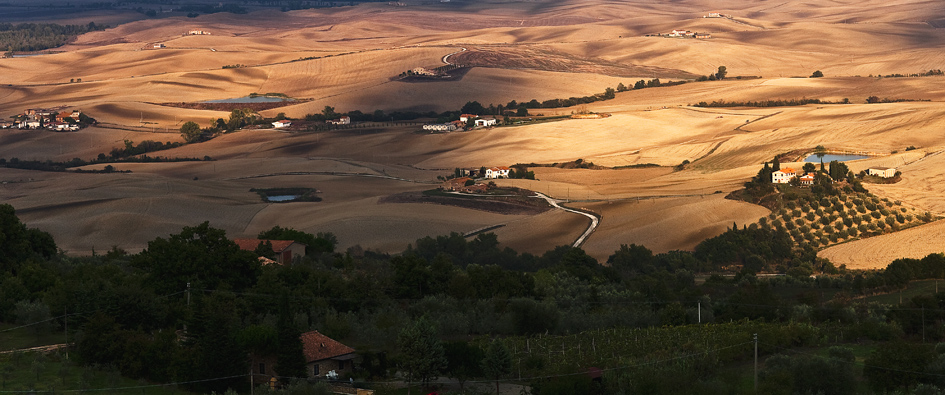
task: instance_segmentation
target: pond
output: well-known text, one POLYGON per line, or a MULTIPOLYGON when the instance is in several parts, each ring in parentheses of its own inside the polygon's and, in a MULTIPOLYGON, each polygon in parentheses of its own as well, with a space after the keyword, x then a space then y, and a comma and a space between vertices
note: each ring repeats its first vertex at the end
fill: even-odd
POLYGON ((832 161, 837 161, 842 162, 869 158, 869 156, 862 155, 844 154, 812 154, 805 158, 803 162, 819 163, 823 160, 823 163, 828 163, 832 161))
POLYGON ((215 100, 205 101, 202 103, 270 103, 275 102, 294 101, 293 99, 280 97, 260 96, 245 96, 245 97, 226 99, 215 100))
POLYGON ((272 202, 282 202, 291 201, 295 200, 299 198, 299 195, 276 195, 274 196, 266 196, 266 200, 272 202))

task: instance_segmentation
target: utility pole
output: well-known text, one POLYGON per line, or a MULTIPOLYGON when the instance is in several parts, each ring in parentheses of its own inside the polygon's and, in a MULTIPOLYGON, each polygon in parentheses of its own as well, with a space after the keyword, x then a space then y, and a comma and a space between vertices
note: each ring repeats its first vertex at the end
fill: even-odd
MULTIPOLYGON (((190 282, 187 282, 186 286, 188 287, 186 289, 187 305, 189 311, 191 296, 190 292, 191 286, 190 282)), ((187 329, 187 325, 186 322, 183 326, 183 329, 186 335, 187 329)))
POLYGON ((758 337, 757 333, 753 334, 754 348, 754 387, 755 393, 757 393, 758 387, 758 337))
POLYGON ((697 307, 698 315, 698 323, 701 324, 701 301, 699 301, 698 304, 698 309, 697 307))
POLYGON ((68 360, 68 311, 66 306, 64 309, 64 328, 65 352, 65 359, 68 360))

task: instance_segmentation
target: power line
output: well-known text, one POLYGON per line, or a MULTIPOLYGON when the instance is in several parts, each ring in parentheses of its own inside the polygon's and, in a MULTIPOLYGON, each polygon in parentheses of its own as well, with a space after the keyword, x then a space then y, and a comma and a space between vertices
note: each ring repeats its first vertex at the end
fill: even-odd
MULTIPOLYGON (((134 389, 138 389, 170 386, 206 382, 224 380, 248 376, 245 374, 207 379, 159 384, 132 386, 88 389, 72 389, 66 390, 60 389, 56 389, 55 392, 78 392, 101 391, 108 391, 134 389)), ((0 390, 0 393, 32 393, 45 392, 47 391, 33 390, 0 390)))

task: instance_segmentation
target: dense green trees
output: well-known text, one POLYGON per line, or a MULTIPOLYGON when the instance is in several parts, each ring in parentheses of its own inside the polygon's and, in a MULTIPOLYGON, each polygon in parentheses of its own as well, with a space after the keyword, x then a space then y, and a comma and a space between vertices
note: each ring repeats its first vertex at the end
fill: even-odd
POLYGON ((181 135, 187 143, 199 142, 202 132, 200 127, 197 123, 192 121, 188 121, 181 126, 180 131, 181 135))
POLYGON ((408 384, 408 395, 410 392, 409 383, 419 382, 425 385, 440 374, 447 365, 444 348, 438 336, 435 326, 424 317, 420 318, 406 325, 400 332, 397 339, 397 344, 402 356, 399 365, 408 384))
POLYGON ((256 257, 252 252, 240 250, 239 246, 225 236, 225 231, 209 227, 209 221, 194 227, 185 227, 180 233, 171 235, 167 239, 158 238, 148 243, 147 249, 136 255, 133 264, 148 273, 151 286, 161 294, 184 290, 189 285, 196 289, 216 289, 222 287, 239 291, 254 285, 260 271, 260 265, 256 257))
POLYGON ((0 51, 38 51, 61 46, 73 40, 78 36, 87 32, 107 29, 107 25, 96 25, 93 21, 86 25, 62 25, 47 23, 23 23, 15 25, 7 23, 0 23, 0 51))

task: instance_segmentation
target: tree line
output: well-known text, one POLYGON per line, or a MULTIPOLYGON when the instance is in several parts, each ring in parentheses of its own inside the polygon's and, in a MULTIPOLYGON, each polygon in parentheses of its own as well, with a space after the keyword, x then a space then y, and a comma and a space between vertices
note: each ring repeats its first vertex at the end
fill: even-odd
POLYGON ((108 25, 99 25, 91 22, 86 25, 63 25, 48 23, 22 23, 18 24, 0 23, 0 49, 8 52, 21 51, 37 51, 59 47, 73 40, 79 35, 93 31, 107 30, 108 25))

